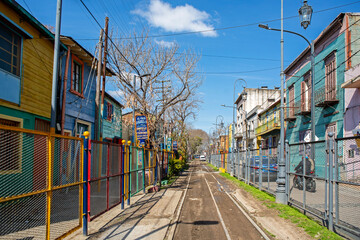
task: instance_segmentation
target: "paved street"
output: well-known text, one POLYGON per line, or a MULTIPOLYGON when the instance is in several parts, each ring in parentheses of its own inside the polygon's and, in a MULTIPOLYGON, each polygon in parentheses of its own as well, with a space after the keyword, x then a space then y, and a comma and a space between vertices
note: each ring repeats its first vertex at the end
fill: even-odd
POLYGON ((254 225, 250 222, 231 197, 227 193, 223 186, 219 183, 216 176, 210 172, 207 167, 199 162, 193 162, 191 166, 191 174, 188 189, 175 232, 174 239, 265 239, 254 225))

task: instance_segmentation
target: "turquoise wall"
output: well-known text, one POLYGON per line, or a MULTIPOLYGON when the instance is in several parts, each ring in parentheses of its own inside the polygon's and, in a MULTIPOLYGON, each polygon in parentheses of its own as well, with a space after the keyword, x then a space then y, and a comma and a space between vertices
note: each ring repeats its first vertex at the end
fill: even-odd
POLYGON ((105 96, 104 110, 102 124, 103 122, 103 129, 102 127, 103 135, 103 139, 107 138, 111 138, 111 139, 115 137, 122 138, 122 108, 118 104, 107 97, 105 96), (106 106, 106 102, 108 102, 112 104, 113 108, 113 115, 111 120, 110 121, 106 119, 107 114, 106 106))
MULTIPOLYGON (((0 197, 5 197, 30 192, 34 190, 35 187, 38 191, 40 186, 34 187, 33 181, 34 182, 33 174, 34 172, 34 143, 35 139, 33 134, 22 134, 21 143, 22 141, 21 156, 21 171, 18 173, 5 174, 0 172, 0 197)), ((1 106, 0 107, 0 114, 6 115, 14 117, 23 119, 23 128, 29 129, 33 130, 35 125, 35 118, 39 118, 47 120, 51 120, 36 115, 13 109, 1 106)), ((36 140, 39 144, 46 141, 44 137, 41 137, 36 140)), ((45 171, 46 167, 43 167, 44 171, 45 171)), ((42 148, 46 150, 46 147, 42 148)), ((39 171, 43 169, 37 169, 39 171)), ((46 175, 46 172, 42 173, 46 175)), ((44 186, 46 188, 46 182, 44 186)), ((40 184, 41 186, 44 184, 40 184)))
MULTIPOLYGON (((336 122, 337 133, 337 137, 343 137, 343 125, 344 103, 344 89, 341 88, 341 84, 344 82, 345 62, 345 34, 343 33, 315 57, 315 72, 314 76, 315 80, 315 93, 318 89, 325 88, 325 64, 324 59, 335 50, 336 64, 336 74, 337 96, 339 102, 335 105, 323 107, 315 107, 315 132, 319 140, 326 140, 326 126, 331 123, 336 122)), ((286 138, 290 143, 296 143, 300 142, 299 135, 300 132, 311 128, 311 114, 305 116, 301 115, 296 116, 296 120, 287 122, 286 133, 286 138)), ((309 71, 311 66, 310 62, 297 72, 294 77, 291 78, 286 81, 286 106, 289 107, 289 93, 288 88, 294 83, 295 102, 300 101, 301 91, 301 82, 304 80, 303 75, 309 71)), ((326 162, 326 155, 324 150, 324 154, 322 154, 316 158, 316 174, 323 177, 324 171, 324 165, 326 162)), ((302 157, 299 150, 299 154, 292 155, 295 162, 300 161, 302 157)))

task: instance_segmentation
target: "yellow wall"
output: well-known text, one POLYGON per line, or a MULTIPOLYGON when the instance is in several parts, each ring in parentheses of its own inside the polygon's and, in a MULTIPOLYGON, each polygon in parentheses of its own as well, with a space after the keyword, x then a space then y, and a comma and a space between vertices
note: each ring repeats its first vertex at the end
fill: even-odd
POLYGON ((35 28, 27 22, 22 20, 18 14, 4 3, 0 0, 0 11, 19 26, 33 36, 33 39, 23 39, 22 62, 23 67, 22 72, 22 78, 21 99, 20 106, 4 101, 0 99, 0 105, 4 106, 49 118, 51 115, 51 100, 53 57, 53 43, 49 40, 35 28))

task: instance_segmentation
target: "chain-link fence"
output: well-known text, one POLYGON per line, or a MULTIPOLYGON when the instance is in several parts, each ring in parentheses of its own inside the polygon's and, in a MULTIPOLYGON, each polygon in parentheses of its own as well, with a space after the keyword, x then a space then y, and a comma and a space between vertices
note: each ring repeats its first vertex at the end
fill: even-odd
MULTIPOLYGON (((358 214, 360 210, 360 136, 348 138, 334 139, 329 136, 327 140, 312 142, 290 144, 286 144, 286 151, 283 153, 286 159, 286 193, 290 204, 322 220, 329 229, 341 229, 346 235, 356 239, 360 238, 360 215, 358 214)), ((209 162, 216 167, 223 168, 229 173, 243 181, 275 195, 277 186, 278 160, 279 153, 277 148, 261 148, 257 149, 251 149, 234 153, 227 153, 212 155, 209 158, 209 162)))
POLYGON ((82 226, 82 218, 80 212, 82 208, 83 188, 82 180, 83 166, 83 140, 79 138, 54 135, 47 133, 4 126, 0 125, 0 239, 55 239, 63 237, 82 226))

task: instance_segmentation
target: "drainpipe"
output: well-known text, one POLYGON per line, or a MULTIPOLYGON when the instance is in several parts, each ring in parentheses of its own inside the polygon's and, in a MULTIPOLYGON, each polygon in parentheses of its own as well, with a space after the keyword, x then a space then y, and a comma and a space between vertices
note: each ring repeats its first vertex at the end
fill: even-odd
POLYGON ((68 77, 69 61, 70 60, 71 48, 69 45, 68 48, 66 60, 64 77, 63 82, 64 80, 63 85, 62 101, 61 118, 61 135, 64 135, 65 114, 66 102, 66 93, 68 77))

